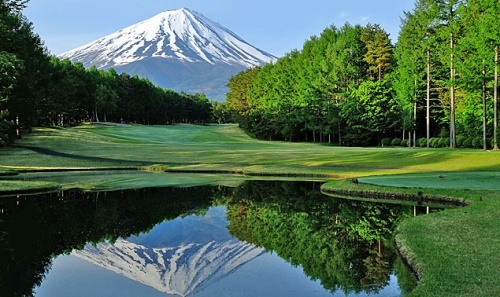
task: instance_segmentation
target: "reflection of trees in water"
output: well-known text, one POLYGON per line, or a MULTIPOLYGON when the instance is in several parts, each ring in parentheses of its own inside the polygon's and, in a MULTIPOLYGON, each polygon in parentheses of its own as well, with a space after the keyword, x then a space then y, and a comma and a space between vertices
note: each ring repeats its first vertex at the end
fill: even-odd
MULTIPOLYGON (((0 296, 30 296, 34 287, 40 284, 50 265, 53 257, 63 253, 69 253, 74 249, 82 249, 87 242, 113 241, 120 237, 125 238, 148 230, 161 221, 192 213, 202 213, 213 204, 228 203, 229 231, 239 238, 274 251, 281 257, 294 265, 301 265, 305 273, 313 279, 319 279, 325 288, 332 290, 340 288, 347 292, 375 292, 386 285, 396 257, 391 238, 393 228, 404 213, 411 214, 412 210, 407 207, 367 203, 330 198, 320 194, 318 183, 282 182, 247 182, 234 190, 221 187, 170 188, 94 193, 83 193, 76 191, 20 198, 2 198, 0 217, 0 296)), ((402 265, 396 267, 400 281, 410 284, 410 276, 402 279, 400 275, 404 270, 402 265)))
POLYGON ((125 238, 150 229, 159 222, 208 208, 214 195, 218 190, 212 187, 148 189, 132 191, 122 191, 103 193, 85 193, 74 191, 20 198, 2 198, 2 207, 6 213, 0 214, 0 296, 31 296, 33 288, 40 284, 49 269, 53 257, 63 253, 69 253, 74 249, 82 249, 87 242, 115 241, 119 237, 125 238))
POLYGON ((409 207, 397 205, 389 205, 336 199, 324 196, 317 190, 318 186, 310 183, 248 182, 236 189, 234 196, 228 200, 228 210, 227 215, 230 222, 229 229, 234 236, 276 252, 281 257, 294 265, 301 265, 305 273, 315 280, 319 279, 325 288, 334 291, 340 288, 346 292, 377 292, 388 284, 396 254, 392 242, 392 233, 398 221, 406 214, 410 213, 409 207))

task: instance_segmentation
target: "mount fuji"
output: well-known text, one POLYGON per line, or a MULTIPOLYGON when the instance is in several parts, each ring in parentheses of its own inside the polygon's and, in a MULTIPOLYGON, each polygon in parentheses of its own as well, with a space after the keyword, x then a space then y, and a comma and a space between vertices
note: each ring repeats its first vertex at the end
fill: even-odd
POLYGON ((60 58, 82 63, 86 67, 94 66, 100 69, 114 68, 118 73, 124 72, 134 75, 147 78, 159 86, 172 89, 179 92, 200 93, 206 94, 209 99, 220 101, 224 99, 227 90, 225 85, 230 77, 242 70, 276 61, 276 57, 251 45, 229 30, 201 14, 186 8, 163 12, 151 18, 128 27, 92 42, 59 55, 60 58))

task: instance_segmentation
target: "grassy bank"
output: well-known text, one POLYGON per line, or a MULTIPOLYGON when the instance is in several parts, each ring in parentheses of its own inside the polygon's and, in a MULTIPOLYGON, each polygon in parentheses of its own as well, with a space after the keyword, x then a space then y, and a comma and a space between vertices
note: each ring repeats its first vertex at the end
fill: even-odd
POLYGON ((17 142, 15 146, 0 150, 0 191, 26 190, 47 187, 78 188, 97 190, 177 185, 184 186, 207 184, 236 185, 244 179, 255 178, 294 178, 316 177, 333 180, 323 187, 345 190, 382 192, 432 195, 466 199, 471 202, 469 206, 410 219, 402 223, 398 231, 397 241, 416 267, 421 277, 421 283, 411 296, 500 296, 500 261, 496 255, 500 253, 499 233, 500 201, 499 175, 500 169, 500 153, 471 150, 388 148, 346 148, 310 143, 267 142, 250 138, 234 125, 208 126, 177 125, 173 126, 105 125, 86 124, 68 129, 39 128, 32 134, 17 142), (361 183, 357 185, 345 178, 357 177, 361 183), (80 169, 100 171, 63 171, 80 169), (195 175, 186 172, 203 172, 195 175))
MULTIPOLYGON (((408 296, 498 296, 500 292, 500 226, 500 199, 498 191, 490 190, 463 190, 469 187, 475 187, 474 181, 470 179, 470 174, 466 173, 462 174, 456 173, 453 179, 462 183, 455 183, 446 189, 433 189, 434 184, 428 182, 427 178, 432 178, 434 174, 411 176, 406 184, 400 181, 408 176, 397 176, 393 177, 397 185, 405 188, 398 188, 368 184, 354 184, 350 181, 332 181, 322 186, 324 190, 344 191, 354 193, 372 192, 377 193, 414 195, 419 192, 426 196, 455 198, 464 199, 469 202, 468 206, 443 211, 413 218, 403 221, 397 230, 396 241, 403 255, 410 261, 420 278, 420 282, 417 288, 408 296)), ((379 182, 390 183, 391 177, 374 178, 365 179, 373 183, 379 182)), ((491 184, 492 188, 497 185, 491 184)))

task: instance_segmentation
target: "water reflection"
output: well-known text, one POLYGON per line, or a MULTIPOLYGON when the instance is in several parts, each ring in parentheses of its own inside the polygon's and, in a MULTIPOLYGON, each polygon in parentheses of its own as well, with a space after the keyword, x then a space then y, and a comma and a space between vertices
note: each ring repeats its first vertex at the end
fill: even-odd
POLYGON ((380 204, 329 198, 300 183, 289 183, 258 182, 246 184, 238 189, 228 204, 228 217, 231 223, 229 227, 230 232, 239 238, 274 251, 295 265, 302 265, 306 274, 312 278, 320 280, 324 287, 333 292, 339 289, 347 293, 377 293, 388 284, 393 270, 396 254, 392 239, 392 233, 397 223, 409 213, 409 206, 380 204))
POLYGON ((154 228, 150 232, 125 239, 119 239, 113 243, 105 242, 94 245, 87 245, 83 250, 73 251, 73 255, 104 268, 151 287, 160 292, 182 296, 192 295, 221 280, 238 268, 262 254, 264 250, 248 243, 233 238, 226 232, 225 207, 209 208, 205 216, 192 216, 161 224, 154 228), (207 238, 207 234, 214 235, 207 238))
MULTIPOLYGON (((153 189, 104 193, 82 193, 74 191, 41 196, 2 199, 4 214, 0 214, 0 259, 4 265, 0 268, 0 296, 29 296, 49 271, 53 257, 62 254, 68 254, 148 286, 163 294, 200 296, 219 288, 223 293, 228 288, 254 296, 264 288, 269 292, 278 291, 277 287, 258 286, 280 274, 281 280, 299 270, 305 274, 295 285, 313 279, 312 286, 318 284, 332 293, 360 293, 396 296, 412 289, 414 282, 396 255, 391 234, 399 221, 413 213, 413 206, 389 205, 333 199, 319 193, 319 184, 294 182, 261 182, 251 181, 237 188, 210 187, 153 189), (268 275, 274 268, 284 266, 285 260, 298 268, 289 267, 273 276, 268 275), (245 281, 254 283, 243 289, 245 281), (394 275, 398 276, 399 288, 395 283, 394 275)), ((279 281, 274 281, 274 286, 279 286, 279 281)), ((310 289, 318 293, 318 288, 310 289)))

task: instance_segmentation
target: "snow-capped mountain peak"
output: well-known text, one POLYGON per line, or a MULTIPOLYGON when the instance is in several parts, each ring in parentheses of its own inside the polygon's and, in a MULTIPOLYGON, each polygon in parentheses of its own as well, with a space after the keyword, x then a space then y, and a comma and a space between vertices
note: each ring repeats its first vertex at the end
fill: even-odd
POLYGON ((106 68, 125 65, 150 58, 158 58, 171 59, 194 63, 199 62, 205 62, 213 65, 218 64, 236 65, 246 67, 254 67, 276 60, 274 56, 252 46, 232 32, 201 14, 186 8, 163 12, 151 18, 123 29, 85 45, 60 55, 59 57, 81 62, 87 67, 93 65, 99 68, 106 68))

